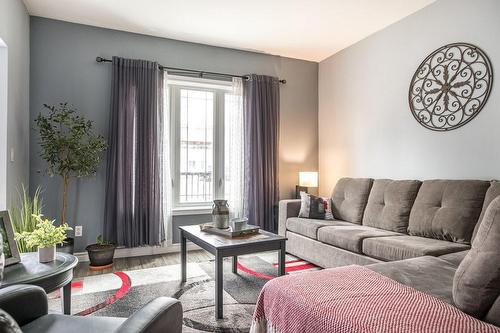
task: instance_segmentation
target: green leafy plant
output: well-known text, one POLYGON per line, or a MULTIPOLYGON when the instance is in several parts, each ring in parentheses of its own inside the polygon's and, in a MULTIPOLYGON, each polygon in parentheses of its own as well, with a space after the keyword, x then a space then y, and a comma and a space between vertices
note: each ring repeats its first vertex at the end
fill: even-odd
MULTIPOLYGON (((18 201, 10 210, 10 215, 13 227, 15 233, 31 232, 35 230, 37 222, 33 215, 37 216, 42 214, 43 203, 41 197, 41 187, 37 187, 33 196, 33 198, 30 197, 24 185, 22 185, 22 188, 19 194, 18 201)), ((36 251, 36 247, 28 246, 25 240, 21 239, 17 243, 19 251, 22 253, 36 251)))
POLYGON ((67 236, 66 233, 69 230, 73 230, 67 224, 63 224, 57 227, 54 224, 55 220, 43 219, 42 216, 44 215, 33 215, 37 223, 35 228, 32 232, 28 232, 16 233, 15 236, 16 241, 24 240, 28 246, 36 248, 43 248, 50 247, 54 245, 63 243, 67 236))
POLYGON ((101 246, 110 245, 111 243, 105 240, 102 235, 98 235, 96 240, 96 244, 97 244, 101 246))
POLYGON ((51 175, 58 175, 62 177, 63 181, 63 201, 61 211, 61 226, 66 223, 67 196, 70 179, 73 177, 86 177, 96 173, 100 163, 100 153, 105 150, 107 146, 103 137, 94 133, 92 127, 92 122, 77 114, 75 109, 67 103, 60 103, 58 107, 44 104, 44 107, 49 110, 48 115, 39 114, 35 120, 36 128, 39 132, 41 151, 41 156, 48 164, 48 173, 51 175))

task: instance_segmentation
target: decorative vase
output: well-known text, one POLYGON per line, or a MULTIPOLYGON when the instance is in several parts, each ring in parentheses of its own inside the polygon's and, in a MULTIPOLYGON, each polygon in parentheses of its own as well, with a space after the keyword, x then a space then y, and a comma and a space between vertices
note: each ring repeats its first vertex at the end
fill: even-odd
POLYGON ((227 201, 228 200, 214 200, 213 203, 212 216, 212 220, 214 224, 215 227, 220 229, 224 229, 229 227, 229 207, 227 201))
POLYGON ((51 262, 55 260, 56 250, 56 245, 49 246, 51 247, 38 248, 38 254, 39 262, 42 263, 46 263, 51 262))

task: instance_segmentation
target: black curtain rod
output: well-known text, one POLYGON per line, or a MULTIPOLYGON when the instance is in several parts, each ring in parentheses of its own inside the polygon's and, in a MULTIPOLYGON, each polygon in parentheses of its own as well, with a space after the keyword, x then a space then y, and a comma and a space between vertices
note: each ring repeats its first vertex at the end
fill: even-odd
MULTIPOLYGON (((180 71, 185 73, 189 73, 196 74, 200 77, 202 77, 206 74, 207 75, 225 77, 238 77, 247 80, 250 78, 247 76, 237 75, 222 73, 203 71, 188 69, 179 68, 173 67, 168 67, 160 65, 159 66, 160 69, 166 71, 180 71)), ((100 63, 105 62, 112 62, 112 60, 101 57, 96 57, 96 61, 100 63)), ((278 81, 283 84, 287 84, 285 79, 282 79, 278 81)))

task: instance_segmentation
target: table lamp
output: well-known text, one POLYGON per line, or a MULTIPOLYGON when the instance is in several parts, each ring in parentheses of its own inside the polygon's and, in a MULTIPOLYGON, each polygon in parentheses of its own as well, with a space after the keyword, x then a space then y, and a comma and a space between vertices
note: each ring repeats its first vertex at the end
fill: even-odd
POLYGON ((300 191, 308 193, 308 188, 311 187, 318 187, 318 172, 299 172, 299 183, 296 187, 296 199, 300 198, 300 191))

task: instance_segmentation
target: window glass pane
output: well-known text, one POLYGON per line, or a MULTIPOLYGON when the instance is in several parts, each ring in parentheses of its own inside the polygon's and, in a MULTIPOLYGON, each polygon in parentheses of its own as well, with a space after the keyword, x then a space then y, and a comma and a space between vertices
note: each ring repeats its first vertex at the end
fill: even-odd
POLYGON ((180 156, 179 167, 180 171, 179 190, 179 203, 194 203, 211 202, 213 195, 213 118, 214 92, 211 92, 185 89, 181 89, 180 99, 180 156))

